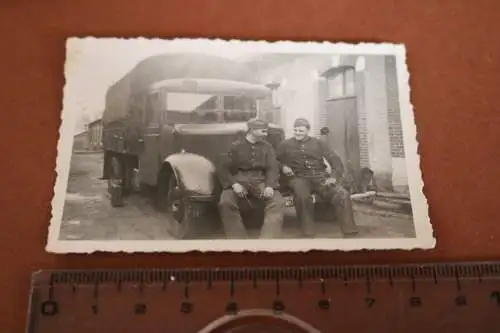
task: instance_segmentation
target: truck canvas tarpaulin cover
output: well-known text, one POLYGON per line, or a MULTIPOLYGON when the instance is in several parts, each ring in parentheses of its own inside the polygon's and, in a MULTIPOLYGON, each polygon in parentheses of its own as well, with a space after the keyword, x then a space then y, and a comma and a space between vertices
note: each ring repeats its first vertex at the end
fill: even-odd
POLYGON ((153 87, 154 84, 163 81, 175 79, 210 79, 216 84, 218 80, 225 80, 253 84, 259 84, 256 73, 252 71, 244 65, 226 58, 202 54, 163 54, 150 57, 140 62, 129 72, 122 78, 108 89, 106 96, 106 105, 103 117, 103 123, 105 124, 125 118, 131 105, 132 97, 144 94, 153 87))

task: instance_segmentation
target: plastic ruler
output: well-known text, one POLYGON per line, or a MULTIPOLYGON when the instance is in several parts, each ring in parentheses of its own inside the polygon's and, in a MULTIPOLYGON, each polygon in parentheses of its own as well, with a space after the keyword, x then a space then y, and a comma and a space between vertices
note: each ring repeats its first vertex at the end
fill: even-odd
POLYGON ((62 270, 36 272, 33 276, 27 333, 146 332, 150 333, 251 332, 368 332, 441 333, 445 332, 464 333, 500 332, 500 262, 474 262, 470 263, 440 263, 389 265, 300 267, 259 267, 180 269, 108 270, 62 270))

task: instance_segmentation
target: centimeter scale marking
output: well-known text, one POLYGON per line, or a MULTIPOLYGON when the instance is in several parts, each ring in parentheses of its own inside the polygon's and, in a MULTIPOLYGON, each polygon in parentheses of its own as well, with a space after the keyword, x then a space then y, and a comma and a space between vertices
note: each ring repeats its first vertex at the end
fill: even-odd
POLYGON ((358 266, 245 268, 179 269, 42 271, 34 274, 30 307, 29 333, 63 332, 73 326, 76 333, 105 328, 109 332, 134 332, 141 330, 152 332, 230 332, 229 327, 258 322, 276 325, 274 332, 281 332, 278 327, 289 327, 285 332, 332 332, 343 327, 347 329, 361 329, 365 332, 419 332, 422 328, 429 332, 500 332, 500 262, 479 263, 456 263, 358 266))

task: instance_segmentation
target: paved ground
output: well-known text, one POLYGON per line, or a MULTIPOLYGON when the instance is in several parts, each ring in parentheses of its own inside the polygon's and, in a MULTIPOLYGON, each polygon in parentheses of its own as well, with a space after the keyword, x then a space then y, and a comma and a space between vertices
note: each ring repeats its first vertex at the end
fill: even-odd
MULTIPOLYGON (((137 195, 128 198, 126 207, 114 208, 110 205, 106 181, 100 180, 102 165, 102 154, 74 154, 72 160, 68 187, 61 229, 61 239, 96 240, 111 240, 116 239, 127 240, 172 239, 168 231, 168 223, 165 216, 156 212, 150 202, 149 198, 137 195)), ((355 218, 360 230, 360 237, 367 238, 394 237, 414 237, 413 225, 411 216, 404 214, 375 209, 367 206, 355 205, 355 218)), ((284 237, 295 237, 298 233, 293 208, 286 213, 284 237)), ((329 237, 342 237, 338 226, 325 223, 318 225, 318 234, 329 237)), ((222 238, 222 234, 218 230, 201 238, 222 238)))

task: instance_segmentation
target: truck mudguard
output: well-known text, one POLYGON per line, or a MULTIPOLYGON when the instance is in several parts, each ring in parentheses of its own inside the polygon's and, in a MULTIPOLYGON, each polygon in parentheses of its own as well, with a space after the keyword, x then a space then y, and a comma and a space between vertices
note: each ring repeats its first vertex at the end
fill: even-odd
POLYGON ((216 188, 217 182, 215 166, 211 161, 200 155, 191 153, 179 153, 168 156, 164 161, 165 163, 169 163, 178 180, 182 185, 183 189, 194 195, 209 196, 213 195, 216 188))

